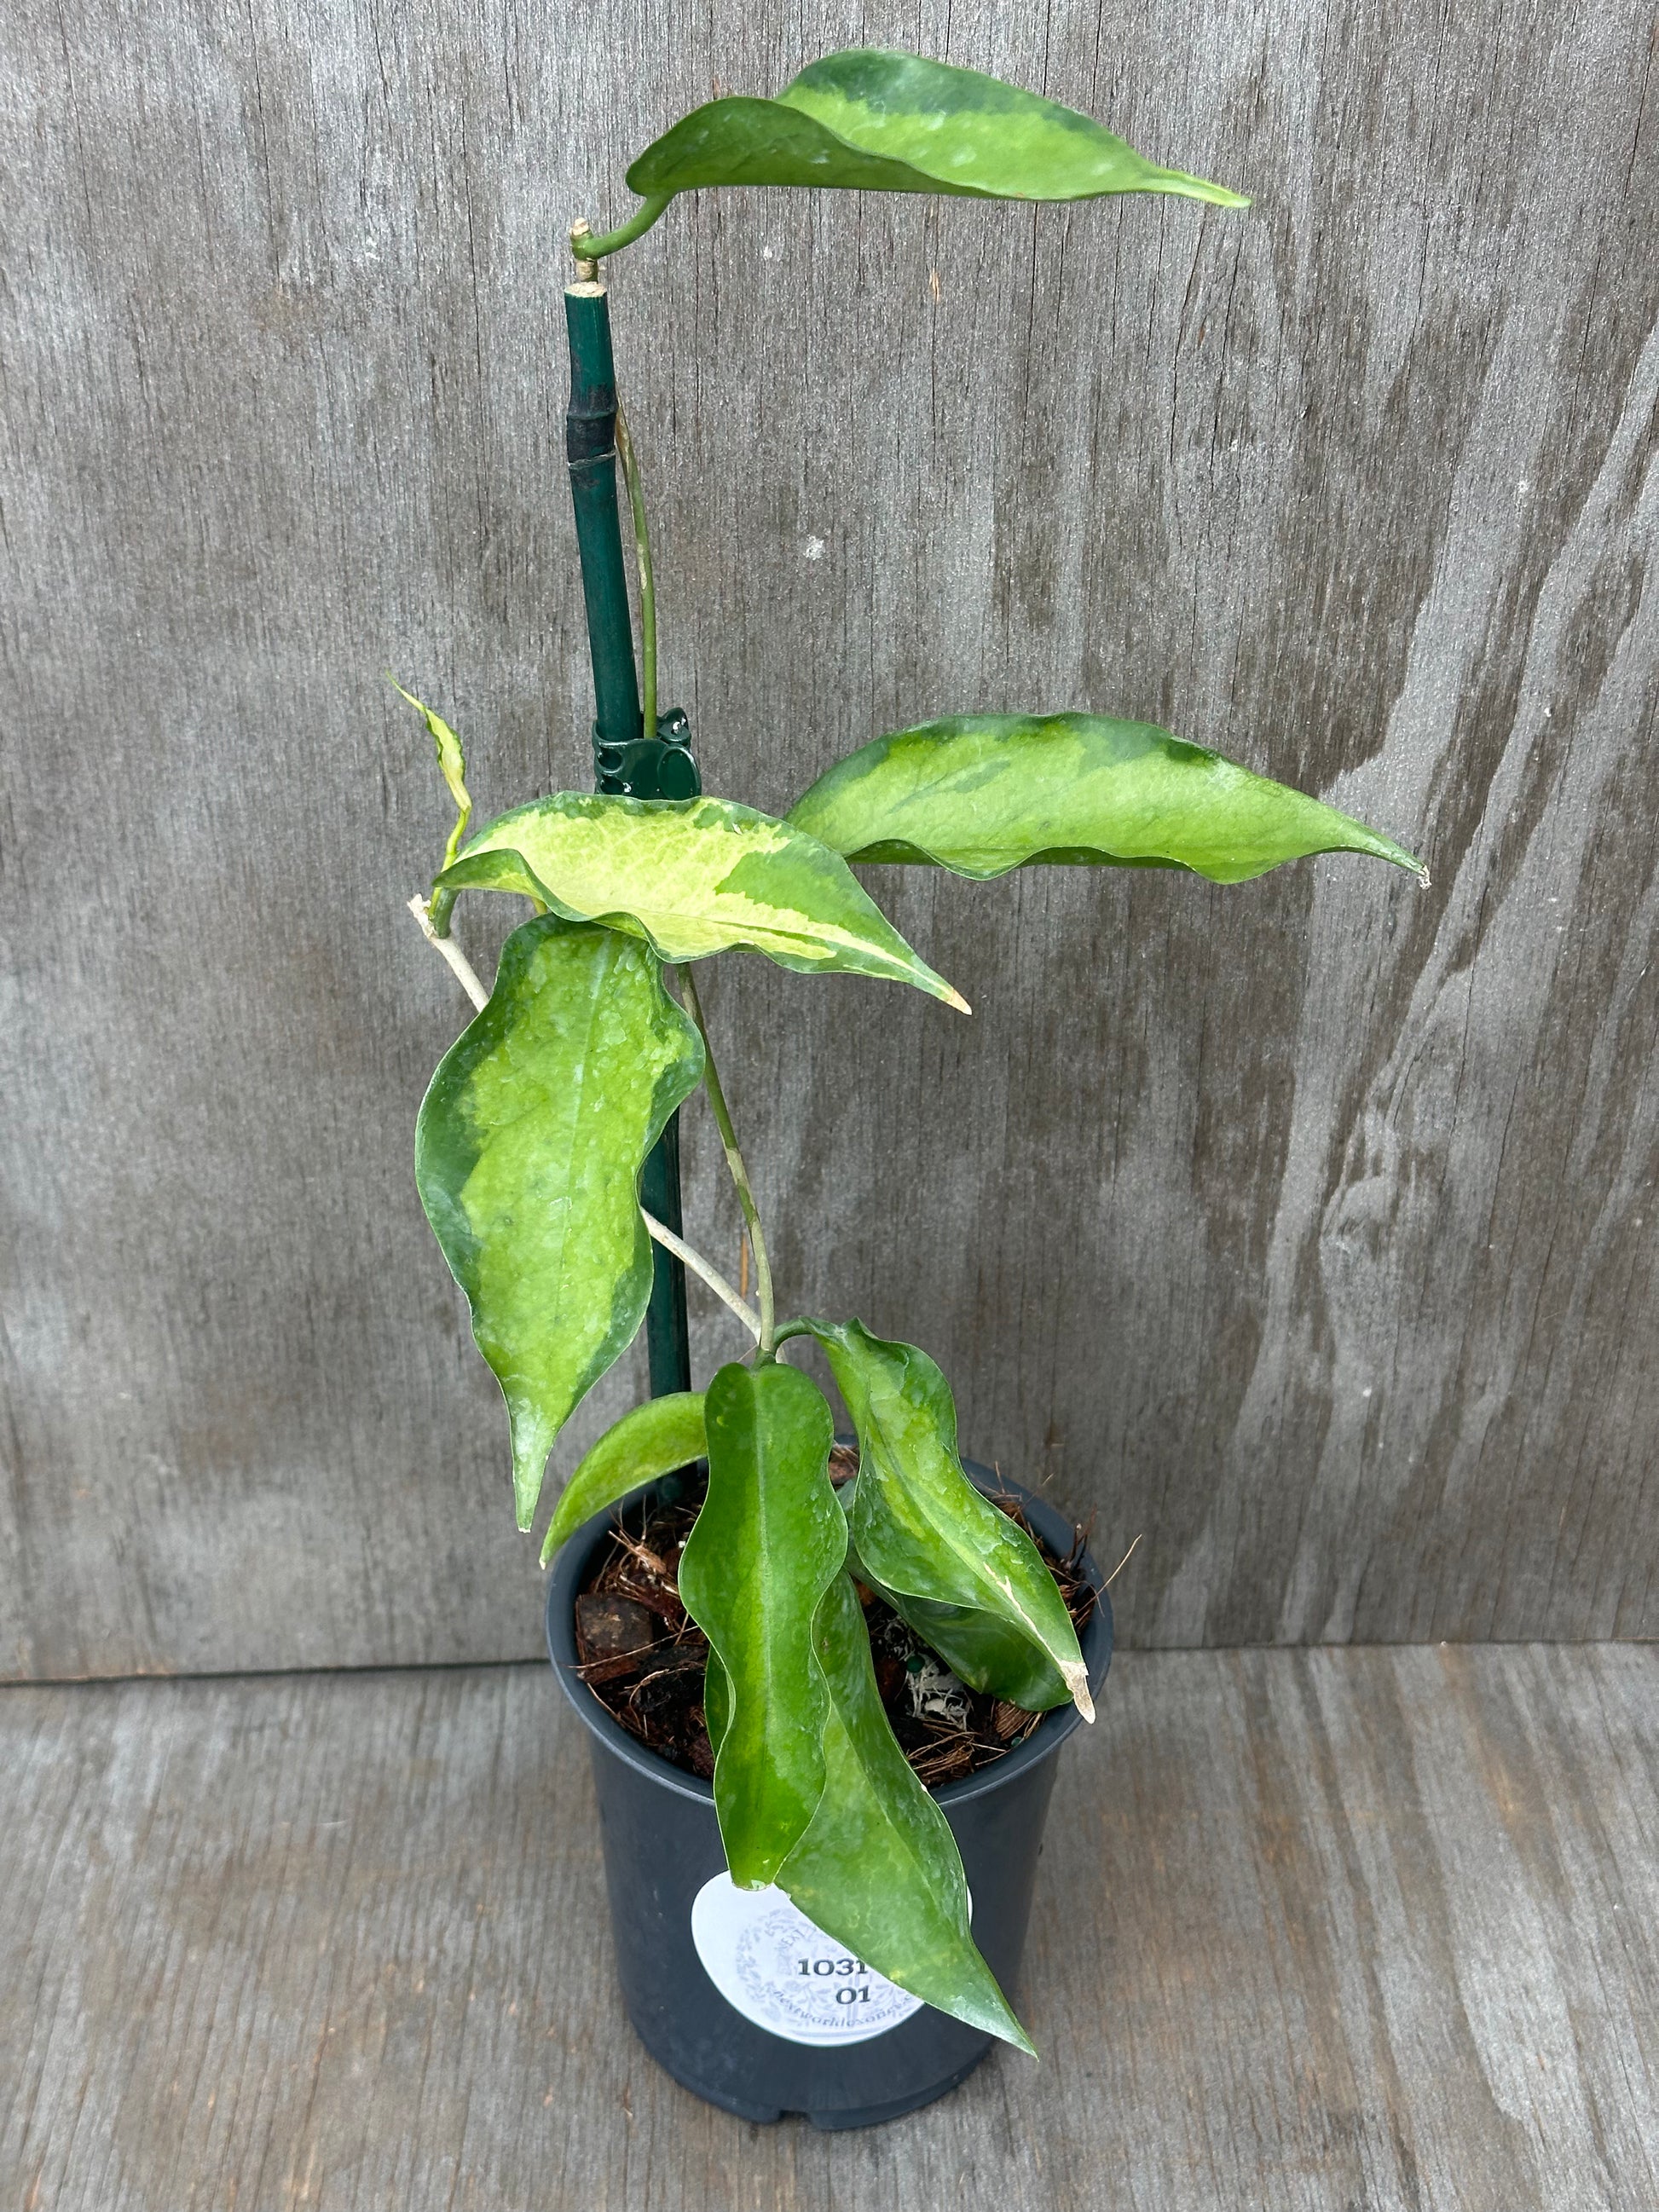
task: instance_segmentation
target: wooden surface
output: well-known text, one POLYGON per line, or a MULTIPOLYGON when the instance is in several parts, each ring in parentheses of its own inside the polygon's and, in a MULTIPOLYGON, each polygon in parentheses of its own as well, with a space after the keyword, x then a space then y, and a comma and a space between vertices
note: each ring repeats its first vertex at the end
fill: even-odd
MULTIPOLYGON (((586 776, 588 705, 561 445, 561 234, 573 213, 619 216, 627 157, 710 88, 769 91, 821 50, 866 38, 988 66, 1098 113, 1146 149, 1255 192, 1247 217, 1145 200, 1061 210, 735 194, 681 204, 619 267, 617 343, 657 513, 666 701, 688 706, 711 787, 778 808, 842 749, 943 711, 1077 706, 1152 717, 1358 811, 1426 852, 1434 886, 1328 860, 1230 892, 1165 875, 1048 871, 984 888, 891 872, 878 885, 917 946, 974 1000, 972 1022, 894 988, 731 965, 708 990, 788 1301, 920 1340, 957 1382, 968 1445, 1093 1517, 1103 1550, 1145 1539, 1116 1595, 1131 1644, 1656 1634, 1656 878, 1654 480, 1659 195, 1647 5, 1385 0, 796 6, 593 0, 580 41, 546 6, 0 0, 0 518, 1 1204, 0 1674, 28 1676, 528 1656, 538 1644, 535 1565, 510 1528, 504 1425, 412 1192, 409 1134, 423 1080, 465 1010, 404 912, 447 826, 424 735, 379 678, 389 663, 466 732, 484 810, 586 776)), ((687 1128, 696 1237, 734 1266, 737 1220, 699 1114, 687 1128)), ((629 1401, 632 1371, 604 1391, 572 1446, 629 1401)), ((700 1370, 735 1341, 700 1305, 700 1370)))
POLYGON ((1113 1673, 1097 1731, 1067 1749, 1040 1876, 1024 2008, 1044 2062, 995 2054, 952 2100, 882 2130, 825 2138, 798 2121, 755 2129, 672 2086, 635 2044, 616 1995, 586 1747, 543 1667, 12 1690, 0 1695, 0 1753, 12 1808, 0 1836, 0 2202, 21 2212, 346 2212, 428 2205, 513 2212, 823 2212, 850 2203, 1019 2212, 1650 2212, 1659 2189, 1659 1653, 1610 1646, 1127 1655, 1113 1673))

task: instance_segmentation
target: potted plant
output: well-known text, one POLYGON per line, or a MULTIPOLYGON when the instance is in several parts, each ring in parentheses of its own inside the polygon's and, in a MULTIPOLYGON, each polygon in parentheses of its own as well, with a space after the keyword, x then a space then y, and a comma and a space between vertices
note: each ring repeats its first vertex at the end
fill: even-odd
POLYGON ((965 1001, 891 927, 848 864, 941 866, 977 880, 1038 865, 1164 866, 1239 884, 1299 855, 1355 851, 1423 872, 1401 846, 1321 803, 1151 726, 1080 712, 962 716, 876 738, 811 783, 782 819, 702 792, 682 717, 659 717, 650 545, 637 461, 616 404, 603 266, 686 191, 709 185, 825 186, 1044 201, 1156 191, 1239 209, 1239 194, 1146 161, 1097 122, 989 77, 907 55, 861 50, 815 64, 775 99, 719 98, 676 123, 628 172, 642 206, 608 236, 573 225, 571 467, 596 682, 600 790, 532 799, 472 835, 460 744, 420 702, 459 813, 429 900, 410 904, 480 1008, 437 1069, 418 1118, 420 1195, 507 1403, 518 1523, 531 1528, 550 1451, 572 1411, 651 1318, 653 1396, 606 1432, 571 1474, 547 1529, 550 1640, 561 1678, 592 1733, 620 1965, 635 2024, 665 2064, 700 2093, 757 2118, 799 2108, 826 2125, 884 2118, 948 2088, 996 2039, 1032 2049, 1009 2003, 1057 1742, 1091 1707, 1109 1649, 1109 1620, 1093 1564, 1073 1557, 1069 1606, 1054 1576, 1071 1533, 1052 1510, 963 1471, 950 1385, 926 1352, 851 1321, 786 1316, 776 1298, 763 1227, 718 1074, 694 963, 744 951, 800 973, 846 972, 917 988, 966 1013, 965 1001), (620 1502, 645 1488, 651 1513, 621 1540, 659 1577, 658 1613, 631 1616, 657 1660, 651 1680, 690 1677, 712 1775, 687 1773, 627 1734, 591 1686, 645 1647, 580 1662, 574 1615, 620 1502), (703 1089, 747 1224, 754 1305, 680 1235, 672 1117, 703 1089), (942 1698, 989 1698, 1014 1749, 931 1795, 889 1718, 922 1675, 942 1698), (750 1355, 686 1388, 677 1261, 708 1282, 753 1338, 750 1355), (449 934, 457 896, 482 890, 529 899, 486 994, 449 934), (792 1340, 821 1349, 856 1431, 856 1474, 836 1486, 831 1407, 810 1373, 779 1357, 792 1340), (633 515, 642 635, 636 681, 617 516, 618 451, 633 515), (876 1621, 906 1639, 896 1691, 872 1659, 876 1621))

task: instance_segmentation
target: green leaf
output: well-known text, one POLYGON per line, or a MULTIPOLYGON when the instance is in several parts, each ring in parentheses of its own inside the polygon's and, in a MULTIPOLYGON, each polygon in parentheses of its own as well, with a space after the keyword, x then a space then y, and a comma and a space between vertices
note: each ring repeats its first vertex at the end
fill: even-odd
POLYGON ((705 1725, 714 1755, 718 1756, 730 1718, 731 1693, 727 1677, 718 1656, 711 1645, 705 1665, 704 1705, 705 1725))
POLYGON ((1073 201, 1110 194, 1151 191, 1175 194, 1237 208, 1249 202, 1225 187, 1148 161, 1102 125, 1073 110, 987 75, 899 52, 859 48, 829 57, 805 70, 776 99, 723 98, 696 109, 647 148, 627 172, 630 190, 659 202, 689 188, 729 185, 836 187, 1036 201, 1073 201))
POLYGON ((560 1496, 544 1540, 541 1558, 544 1566, 585 1522, 643 1485, 683 1468, 702 1457, 705 1450, 704 1400, 702 1393, 672 1393, 648 1401, 625 1414, 598 1439, 579 1463, 560 1496))
POLYGON ((934 863, 981 881, 1034 862, 1181 866, 1222 884, 1248 881, 1286 860, 1326 851, 1356 851, 1390 861, 1428 880, 1422 864, 1398 844, 1316 799, 1265 778, 1152 726, 1069 713, 1052 717, 957 717, 879 738, 840 762, 808 789, 787 817, 851 861, 934 863))
POLYGON ((440 1064, 421 1108, 416 1133, 416 1181, 428 1218, 471 1309, 474 1338, 501 1386, 510 1416, 518 1524, 530 1527, 552 1441, 576 1404, 632 1340, 646 1311, 652 1279, 651 1248, 636 1196, 640 1169, 673 1110, 700 1081, 704 1054, 696 1028, 664 988, 656 960, 641 943, 609 930, 547 916, 524 924, 506 941, 490 999, 440 1064))
POLYGON ((811 1821, 777 1874, 778 1887, 823 1931, 924 2002, 1036 2055, 969 1934, 967 1887, 959 1854, 945 1817, 910 1768, 888 1724, 875 1680, 864 1619, 852 1583, 845 1573, 837 1575, 818 1608, 813 1645, 829 1698, 823 1733, 824 1785, 811 1821))
POLYGON ((472 803, 465 781, 465 766, 464 750, 458 736, 446 721, 406 690, 387 672, 386 679, 401 697, 423 717, 435 746, 441 772, 458 810, 458 817, 447 841, 444 856, 445 867, 454 861, 471 817, 472 803))
POLYGON ((826 1470, 834 1425, 828 1404, 809 1376, 768 1359, 754 1368, 731 1364, 720 1369, 707 1389, 705 1412, 709 1478, 707 1496, 679 1560, 679 1595, 723 1668, 729 1698, 713 1778, 715 1805, 730 1873, 739 1887, 766 1886, 807 1826, 823 1787, 826 1692, 812 1656, 812 1622, 820 1600, 846 1558, 847 1527, 826 1470))
POLYGON ((856 1321, 839 1325, 809 1320, 803 1324, 822 1344, 859 1436, 860 1468, 846 1511, 856 1557, 894 1607, 969 1685, 1037 1711, 1072 1699, 1088 1721, 1094 1717, 1085 1667, 1066 1603, 1033 1540, 969 1481, 957 1457, 956 1412, 949 1386, 933 1360, 915 1346, 877 1338, 856 1321))
POLYGON ((1052 1661, 1015 1624, 970 1606, 941 1603, 890 1589, 854 1550, 855 1570, 964 1683, 1035 1714, 1072 1703, 1072 1692, 1052 1661))
POLYGON ((850 972, 908 982, 965 1011, 967 1003, 915 954, 853 877, 842 860, 802 830, 737 803, 711 798, 649 802, 609 795, 558 793, 512 811, 488 825, 436 880, 441 893, 471 887, 528 894, 567 917, 590 919, 644 938, 664 961, 693 961, 732 947, 752 950, 798 973, 850 972))

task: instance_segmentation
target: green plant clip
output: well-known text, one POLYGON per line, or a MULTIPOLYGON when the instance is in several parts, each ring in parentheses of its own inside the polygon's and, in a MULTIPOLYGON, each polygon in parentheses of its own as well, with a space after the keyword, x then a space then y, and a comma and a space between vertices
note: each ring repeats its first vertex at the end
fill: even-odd
POLYGON ((689 721, 683 709, 674 708, 657 716, 657 736, 617 743, 605 741, 595 722, 592 738, 597 787, 600 793, 648 799, 686 799, 701 795, 701 776, 691 750, 689 721))

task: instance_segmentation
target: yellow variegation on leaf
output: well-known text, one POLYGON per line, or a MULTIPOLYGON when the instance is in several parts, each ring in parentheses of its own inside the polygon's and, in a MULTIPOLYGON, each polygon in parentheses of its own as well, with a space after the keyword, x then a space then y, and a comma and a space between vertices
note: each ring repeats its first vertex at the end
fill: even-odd
POLYGON ((596 921, 645 940, 666 962, 694 961, 728 949, 752 950, 798 973, 844 972, 903 981, 966 1011, 965 1001, 907 945, 836 854, 805 830, 738 803, 708 796, 681 801, 642 801, 620 796, 561 793, 518 808, 490 823, 434 880, 441 895, 471 888, 525 893, 567 918, 596 921))
POLYGON ((830 768, 792 808, 787 819, 854 861, 931 863, 980 881, 1035 863, 1182 867, 1224 884, 1248 881, 1293 858, 1347 850, 1384 860, 1426 878, 1422 863, 1391 839, 1315 799, 1148 725, 1074 713, 1048 716, 961 716, 876 738, 830 768))
POLYGON ((644 150, 629 168, 627 183, 645 202, 629 222, 605 237, 583 236, 579 251, 604 256, 640 236, 678 193, 702 187, 746 185, 851 189, 1022 201, 1070 202, 1127 193, 1165 193, 1240 210, 1249 198, 1207 179, 1148 160, 1098 122, 1076 110, 982 72, 897 50, 858 47, 814 62, 775 98, 722 96, 690 112, 644 150))
POLYGON ((664 988, 656 959, 637 938, 550 915, 526 922, 507 940, 489 1000, 439 1064, 419 1112, 416 1181, 430 1224, 471 1309, 474 1339, 501 1385, 509 1413, 517 1520, 531 1526, 552 1442, 576 1405, 631 1341, 645 1316, 652 1279, 651 1246, 636 1194, 641 1168, 672 1113, 701 1080, 704 1052, 696 1029, 664 988))

